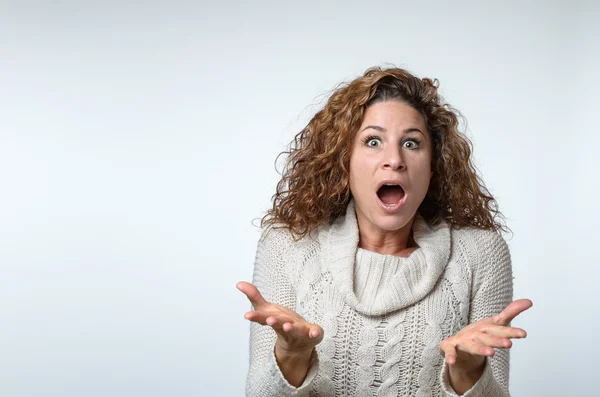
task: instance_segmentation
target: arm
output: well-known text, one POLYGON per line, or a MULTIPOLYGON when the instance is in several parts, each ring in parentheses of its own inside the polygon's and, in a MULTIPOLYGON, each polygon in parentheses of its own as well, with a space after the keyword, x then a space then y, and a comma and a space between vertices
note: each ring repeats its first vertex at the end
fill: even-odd
MULTIPOLYGON (((491 231, 484 231, 474 235, 474 242, 477 246, 478 257, 474 258, 473 273, 473 283, 469 319, 469 324, 497 315, 512 302, 513 295, 512 268, 510 254, 507 244, 499 233, 491 231)), ((479 370, 469 374, 464 374, 451 369, 445 359, 440 373, 442 387, 446 396, 493 397, 509 397, 508 383, 509 379, 509 349, 505 348, 495 349, 494 357, 485 357, 483 365, 479 370)))
MULTIPOLYGON (((307 396, 311 384, 318 370, 318 359, 315 348, 307 354, 297 354, 285 351, 282 344, 277 343, 277 333, 270 327, 250 322, 250 362, 246 385, 246 395, 250 397, 289 396, 307 396)), ((296 300, 295 288, 289 280, 290 274, 294 273, 286 259, 286 252, 292 243, 292 239, 287 231, 274 229, 269 227, 262 234, 258 244, 254 268, 253 283, 267 301, 283 306, 291 310, 295 310, 296 300)))

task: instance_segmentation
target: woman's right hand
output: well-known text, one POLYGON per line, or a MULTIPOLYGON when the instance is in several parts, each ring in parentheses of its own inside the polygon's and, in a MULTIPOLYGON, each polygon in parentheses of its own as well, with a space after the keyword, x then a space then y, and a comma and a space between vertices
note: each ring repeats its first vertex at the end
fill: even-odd
POLYGON ((240 281, 236 286, 239 290, 247 296, 255 310, 245 313, 244 317, 248 320, 264 325, 268 325, 272 327, 278 335, 276 346, 276 351, 278 350, 284 354, 296 355, 312 351, 315 346, 322 341, 324 335, 324 331, 319 325, 308 322, 297 313, 283 306, 266 301, 255 286, 251 283, 240 281))

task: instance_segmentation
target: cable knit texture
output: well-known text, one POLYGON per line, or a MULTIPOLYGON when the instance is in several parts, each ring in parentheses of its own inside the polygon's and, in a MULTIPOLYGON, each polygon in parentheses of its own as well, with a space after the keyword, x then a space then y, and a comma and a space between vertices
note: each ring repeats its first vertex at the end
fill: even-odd
MULTIPOLYGON (((271 227, 264 230, 259 241, 256 255, 253 282, 268 301, 288 307, 324 329, 324 338, 314 351, 307 376, 301 387, 294 387, 285 380, 277 364, 274 353, 276 334, 272 327, 250 323, 250 363, 246 385, 246 395, 254 397, 289 396, 334 397, 458 396, 450 385, 447 365, 439 350, 439 345, 442 340, 457 333, 468 324, 500 313, 512 300, 512 270, 508 246, 499 233, 468 227, 453 229, 446 223, 430 227, 417 212, 413 226, 413 237, 419 247, 407 258, 368 251, 358 247, 359 236, 354 203, 351 199, 346 213, 330 226, 321 227, 316 234, 294 242, 288 231, 271 227)), ((497 348, 495 356, 486 358, 485 368, 480 380, 463 396, 478 397, 508 396, 509 350, 497 348)))

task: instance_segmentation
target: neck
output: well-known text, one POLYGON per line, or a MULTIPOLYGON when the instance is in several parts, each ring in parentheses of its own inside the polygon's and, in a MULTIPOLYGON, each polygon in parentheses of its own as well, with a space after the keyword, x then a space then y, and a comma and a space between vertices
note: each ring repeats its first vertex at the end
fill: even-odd
POLYGON ((359 231, 359 242, 358 246, 363 249, 383 254, 404 257, 408 256, 418 247, 413 238, 412 233, 412 228, 414 217, 401 229, 394 231, 387 231, 375 228, 372 224, 358 216, 357 218, 359 231))

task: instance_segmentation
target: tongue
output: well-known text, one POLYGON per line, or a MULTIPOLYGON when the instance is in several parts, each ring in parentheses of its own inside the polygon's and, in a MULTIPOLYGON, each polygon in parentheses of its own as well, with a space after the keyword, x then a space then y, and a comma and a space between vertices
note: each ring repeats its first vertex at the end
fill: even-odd
POLYGON ((388 204, 395 204, 399 202, 402 198, 404 194, 403 190, 398 186, 387 186, 383 185, 379 190, 377 194, 383 203, 388 204))

